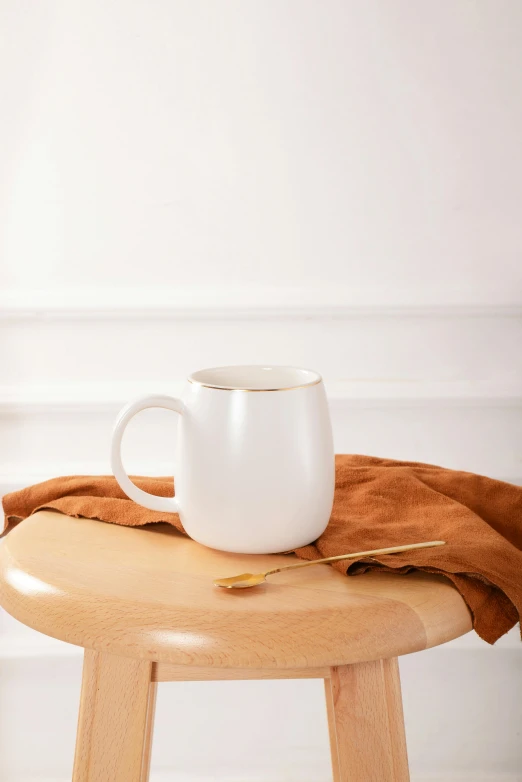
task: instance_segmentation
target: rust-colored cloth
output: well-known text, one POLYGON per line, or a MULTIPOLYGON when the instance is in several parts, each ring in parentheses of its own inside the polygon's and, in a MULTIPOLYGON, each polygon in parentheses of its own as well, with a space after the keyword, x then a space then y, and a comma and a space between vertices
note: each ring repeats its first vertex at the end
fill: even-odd
MULTIPOLYGON (((327 529, 315 543, 297 551, 298 556, 309 559, 421 541, 445 540, 448 545, 363 561, 335 563, 338 570, 353 575, 373 569, 407 572, 413 568, 445 574, 460 592, 471 611, 475 630, 486 641, 493 643, 520 620, 522 609, 522 487, 469 473, 450 470, 431 465, 356 455, 338 455, 336 459, 336 485, 333 512, 327 529)), ((6 529, 40 509, 53 509, 74 517, 84 517, 132 526, 164 521, 183 531, 179 516, 145 509, 127 498, 112 476, 72 476, 53 479, 7 495, 3 499, 6 529)), ((141 489, 163 496, 173 496, 173 478, 136 478, 132 479, 141 489)))

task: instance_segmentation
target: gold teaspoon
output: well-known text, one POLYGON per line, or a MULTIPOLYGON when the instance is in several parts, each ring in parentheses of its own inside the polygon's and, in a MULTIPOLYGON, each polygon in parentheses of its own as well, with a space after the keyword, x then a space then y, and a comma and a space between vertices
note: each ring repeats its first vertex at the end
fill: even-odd
POLYGON ((244 589, 256 586, 264 582, 267 576, 284 571, 305 567, 318 564, 327 563, 349 559, 355 559, 370 556, 398 553, 412 550, 445 545, 445 541, 433 541, 385 548, 341 555, 310 561, 305 561, 268 570, 264 572, 256 574, 246 573, 230 577, 215 579, 213 583, 216 586, 229 589, 238 588, 244 589))

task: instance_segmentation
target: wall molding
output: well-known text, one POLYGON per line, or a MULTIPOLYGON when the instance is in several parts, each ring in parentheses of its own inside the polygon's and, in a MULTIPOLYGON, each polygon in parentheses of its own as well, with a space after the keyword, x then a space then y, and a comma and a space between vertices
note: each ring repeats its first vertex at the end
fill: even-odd
MULTIPOLYGON (((45 473, 41 469, 33 472, 26 470, 0 473, 0 498, 6 494, 50 479, 57 476, 64 476, 69 475, 73 472, 77 475, 105 475, 110 474, 110 464, 106 461, 83 463, 74 462, 54 463, 47 463, 45 473)), ((153 461, 153 471, 151 471, 151 465, 150 461, 140 468, 139 464, 133 471, 133 474, 147 475, 152 474, 166 476, 173 474, 174 462, 153 461)), ((515 476, 489 476, 505 482, 522 486, 522 474, 515 476)))
MULTIPOLYGON (((463 382, 354 380, 343 382, 325 382, 329 400, 332 405, 340 404, 358 408, 435 407, 472 407, 517 408, 522 407, 522 382, 516 380, 510 383, 477 381, 463 382)), ((165 393, 178 396, 182 393, 185 381, 181 379, 170 382, 149 380, 142 381, 54 383, 46 384, 29 383, 9 385, 0 385, 0 415, 67 413, 115 413, 130 399, 148 393, 165 393)))
POLYGON ((352 287, 343 285, 317 286, 310 285, 301 287, 224 286, 215 288, 171 286, 162 287, 124 288, 116 286, 101 288, 59 289, 55 287, 37 290, 13 289, 0 292, 0 320, 13 322, 38 321, 100 321, 113 320, 124 321, 147 320, 153 321, 202 320, 265 320, 379 318, 522 318, 522 304, 518 302, 499 301, 495 303, 487 303, 488 295, 474 301, 457 300, 449 301, 426 298, 426 291, 399 291, 387 290, 371 296, 352 287))

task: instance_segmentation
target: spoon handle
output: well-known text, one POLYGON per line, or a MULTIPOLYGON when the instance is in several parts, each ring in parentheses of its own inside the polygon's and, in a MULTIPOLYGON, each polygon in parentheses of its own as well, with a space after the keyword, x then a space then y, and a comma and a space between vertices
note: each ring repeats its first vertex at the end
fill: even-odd
POLYGON ((412 550, 445 545, 445 541, 431 541, 419 543, 397 546, 346 554, 315 560, 301 562, 276 568, 265 572, 265 576, 288 570, 300 568, 318 564, 327 563, 370 556, 398 553, 412 550))

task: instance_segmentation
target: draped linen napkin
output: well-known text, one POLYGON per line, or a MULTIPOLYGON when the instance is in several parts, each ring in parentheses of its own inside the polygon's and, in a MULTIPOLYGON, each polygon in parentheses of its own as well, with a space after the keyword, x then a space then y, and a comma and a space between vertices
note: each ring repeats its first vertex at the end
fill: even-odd
MULTIPOLYGON (((520 620, 522 609, 522 487, 466 472, 455 471, 432 465, 357 455, 337 455, 336 460, 336 484, 333 511, 327 528, 316 542, 295 552, 300 558, 311 559, 364 550, 432 540, 445 540, 446 546, 334 564, 344 574, 355 575, 371 569, 406 573, 413 569, 444 574, 460 592, 472 614, 474 629, 486 642, 493 643, 520 620)), ((53 509, 73 517, 83 517, 130 526, 167 522, 184 531, 178 515, 148 510, 128 499, 112 476, 71 476, 52 479, 4 496, 5 531, 37 510, 53 509)), ((173 478, 135 476, 134 481, 143 490, 162 496, 173 496, 173 478)))

